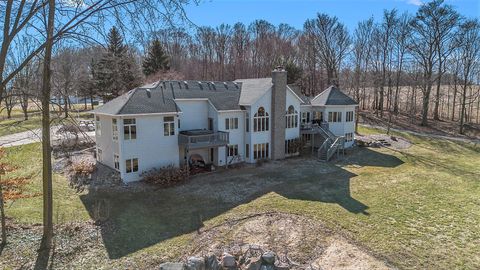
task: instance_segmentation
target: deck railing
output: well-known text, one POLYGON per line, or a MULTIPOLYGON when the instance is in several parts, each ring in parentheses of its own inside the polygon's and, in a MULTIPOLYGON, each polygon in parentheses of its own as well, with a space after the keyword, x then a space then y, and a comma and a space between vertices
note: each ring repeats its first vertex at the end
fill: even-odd
POLYGON ((186 146, 190 148, 195 148, 210 147, 226 145, 229 143, 229 133, 222 131, 219 131, 208 134, 193 135, 179 134, 178 143, 182 145, 186 146))

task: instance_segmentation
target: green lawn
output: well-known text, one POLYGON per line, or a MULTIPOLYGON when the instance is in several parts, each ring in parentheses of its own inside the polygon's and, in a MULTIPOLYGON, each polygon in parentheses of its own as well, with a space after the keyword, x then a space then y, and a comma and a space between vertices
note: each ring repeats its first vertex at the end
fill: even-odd
MULTIPOLYGON (((159 261, 181 255, 196 233, 201 218, 206 229, 232 218, 237 218, 250 214, 269 211, 299 214, 316 220, 367 248, 374 254, 400 268, 441 269, 480 269, 480 146, 401 134, 415 144, 407 150, 395 151, 383 148, 379 149, 362 148, 338 162, 323 163, 304 158, 296 158, 278 163, 270 163, 260 168, 243 168, 196 177, 185 185, 164 190, 75 193, 66 185, 63 177, 55 176, 56 209, 59 222, 82 220, 98 216, 100 212, 109 220, 109 227, 101 230, 104 251, 98 251, 94 257, 112 267, 127 260, 141 265, 149 261, 159 261)), ((38 144, 9 148, 7 160, 19 166, 22 175, 38 174, 40 167, 40 150, 38 144)), ((7 208, 7 215, 21 222, 41 222, 41 197, 19 200, 7 208)), ((40 190, 40 178, 35 175, 30 188, 33 193, 40 190)), ((360 128, 360 133, 375 133, 372 129, 360 128)))
MULTIPOLYGON (((41 117, 38 113, 37 115, 30 116, 28 120, 24 120, 23 116, 16 116, 10 119, 0 120, 0 136, 2 136, 41 128, 41 117)), ((59 116, 55 113, 51 113, 51 125, 57 125, 63 123, 70 122, 71 118, 64 119, 63 115, 59 116)), ((84 112, 80 112, 78 115, 81 119, 88 119, 93 117, 92 113, 84 112)), ((76 112, 70 114, 70 117, 77 119, 77 114, 76 112)))

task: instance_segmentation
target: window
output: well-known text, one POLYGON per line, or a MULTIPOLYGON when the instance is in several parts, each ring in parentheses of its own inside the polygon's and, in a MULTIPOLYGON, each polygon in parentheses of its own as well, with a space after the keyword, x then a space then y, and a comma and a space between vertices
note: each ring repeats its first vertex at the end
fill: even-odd
POLYGON ((341 112, 329 112, 328 117, 328 122, 341 122, 341 118, 342 114, 341 112))
POLYGON ((103 160, 103 154, 102 149, 98 148, 97 149, 97 161, 102 162, 103 160))
POLYGON ((249 144, 246 144, 245 149, 245 157, 248 158, 249 158, 250 153, 249 144))
POLYGON ((350 142, 353 141, 354 136, 353 133, 346 133, 345 136, 345 140, 346 142, 350 142))
POLYGON ((248 132, 249 132, 249 125, 250 121, 249 119, 249 115, 250 114, 246 113, 245 124, 245 131, 248 132))
POLYGON ((289 155, 290 154, 294 154, 298 153, 299 149, 298 150, 299 144, 299 139, 288 139, 290 140, 285 140, 285 154, 289 155))
POLYGON ((131 140, 136 139, 136 119, 132 118, 133 119, 123 119, 124 129, 124 140, 131 140))
POLYGON ((178 129, 182 128, 181 127, 181 123, 179 118, 178 120, 178 129))
POLYGON ((229 145, 227 146, 228 152, 228 156, 230 157, 237 156, 238 154, 238 145, 229 145))
POLYGON ((269 143, 263 143, 259 144, 254 144, 254 150, 253 155, 254 153, 254 159, 261 159, 268 158, 269 156, 269 143))
POLYGON ((175 135, 174 118, 173 116, 167 116, 169 117, 164 117, 164 136, 170 136, 175 135))
POLYGON ((267 131, 269 130, 269 114, 266 112, 265 111, 263 107, 260 107, 257 112, 254 116, 254 132, 267 131))
POLYGON ((294 108, 292 105, 290 105, 286 113, 286 128, 294 128, 298 127, 298 113, 294 108))
POLYGON ((301 121, 304 125, 305 124, 310 122, 310 112, 302 112, 301 117, 302 117, 301 121))
POLYGON ((226 118, 225 121, 225 129, 227 130, 234 129, 238 129, 238 118, 226 118))
POLYGON ((95 124, 95 128, 96 134, 97 136, 101 136, 101 124, 100 117, 98 116, 96 116, 95 121, 96 119, 95 124))
POLYGON ((317 122, 322 122, 323 120, 323 112, 318 111, 314 111, 313 114, 313 118, 314 122, 319 123, 317 122))
POLYGON ((114 141, 117 141, 118 139, 118 132, 117 119, 113 118, 112 121, 112 137, 114 141))
POLYGON ((118 170, 120 169, 119 166, 119 156, 116 154, 113 155, 114 167, 117 171, 118 170))
POLYGON ((138 172, 138 159, 136 158, 132 158, 134 159, 127 159, 126 162, 126 173, 137 172, 138 172))
POLYGON ((347 112, 346 113, 346 122, 353 122, 353 111, 349 111, 347 112))

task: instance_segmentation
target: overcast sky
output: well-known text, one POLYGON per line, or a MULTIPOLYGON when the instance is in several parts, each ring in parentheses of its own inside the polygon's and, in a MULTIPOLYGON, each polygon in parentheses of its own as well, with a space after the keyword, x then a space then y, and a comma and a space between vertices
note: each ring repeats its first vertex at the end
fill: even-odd
MULTIPOLYGON (((280 23, 287 23, 299 29, 303 28, 303 24, 307 18, 314 18, 318 12, 325 13, 336 16, 352 31, 360 20, 364 20, 373 15, 376 20, 380 20, 384 9, 388 9, 397 8, 400 12, 407 11, 414 14, 423 0, 203 0, 198 6, 191 5, 187 9, 187 14, 194 23, 200 26, 217 26, 223 23, 233 24, 239 21, 248 24, 256 19, 264 19, 276 25, 280 23)), ((454 6, 458 12, 467 17, 480 17, 480 0, 447 0, 446 2, 454 6)))

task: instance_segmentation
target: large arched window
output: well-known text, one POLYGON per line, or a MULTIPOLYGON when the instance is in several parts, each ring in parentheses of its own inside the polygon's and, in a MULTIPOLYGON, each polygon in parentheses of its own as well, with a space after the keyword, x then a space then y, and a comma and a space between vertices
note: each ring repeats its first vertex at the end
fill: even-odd
POLYGON ((263 107, 260 107, 257 112, 257 113, 254 114, 254 120, 253 118, 254 124, 254 132, 264 131, 268 131, 269 129, 269 115, 265 110, 263 107))
POLYGON ((294 108, 292 105, 290 105, 286 113, 286 128, 294 128, 298 127, 298 113, 294 108))

